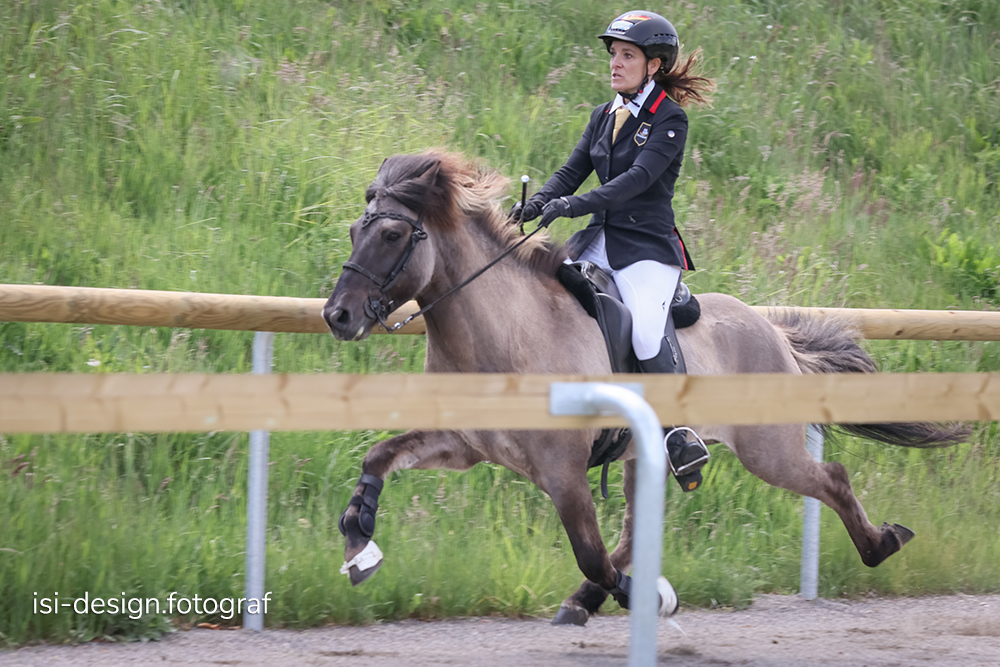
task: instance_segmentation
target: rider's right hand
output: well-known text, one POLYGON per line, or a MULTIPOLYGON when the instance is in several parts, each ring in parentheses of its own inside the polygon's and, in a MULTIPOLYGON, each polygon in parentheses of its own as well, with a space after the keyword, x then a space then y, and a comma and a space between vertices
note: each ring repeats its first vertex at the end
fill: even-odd
POLYGON ((509 212, 507 217, 510 223, 517 224, 521 222, 521 218, 522 202, 518 200, 512 207, 509 212))
POLYGON ((532 198, 525 203, 522 209, 519 201, 511 211, 511 217, 521 222, 527 222, 535 219, 540 215, 543 207, 543 203, 536 199, 532 198))

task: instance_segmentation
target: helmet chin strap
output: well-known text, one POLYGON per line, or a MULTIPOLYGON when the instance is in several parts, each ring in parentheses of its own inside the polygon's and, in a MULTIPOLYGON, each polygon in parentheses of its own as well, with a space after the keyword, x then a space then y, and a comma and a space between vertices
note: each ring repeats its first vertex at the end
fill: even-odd
POLYGON ((626 102, 632 103, 642 92, 649 81, 648 69, 642 82, 638 88, 633 93, 618 93, 626 102))

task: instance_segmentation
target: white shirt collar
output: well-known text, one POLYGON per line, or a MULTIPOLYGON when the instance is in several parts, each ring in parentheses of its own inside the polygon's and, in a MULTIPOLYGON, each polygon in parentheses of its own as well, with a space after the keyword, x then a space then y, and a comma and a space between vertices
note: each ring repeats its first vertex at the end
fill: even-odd
POLYGON ((632 102, 626 103, 620 94, 615 97, 609 112, 614 112, 619 108, 626 105, 633 117, 637 117, 645 101, 651 93, 655 85, 653 81, 648 82, 643 90, 632 102))

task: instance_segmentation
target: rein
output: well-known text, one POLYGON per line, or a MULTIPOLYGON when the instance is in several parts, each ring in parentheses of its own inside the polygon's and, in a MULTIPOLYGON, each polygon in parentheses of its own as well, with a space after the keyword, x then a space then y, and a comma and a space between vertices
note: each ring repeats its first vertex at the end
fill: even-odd
POLYGON ((395 310, 393 301, 387 299, 386 290, 391 288, 410 260, 418 242, 428 237, 422 226, 422 214, 415 220, 405 215, 395 212, 366 212, 362 220, 362 228, 367 227, 371 222, 383 218, 395 219, 407 222, 413 229, 407 246, 389 275, 383 280, 364 267, 350 261, 344 262, 343 269, 354 270, 370 280, 379 288, 379 299, 370 295, 364 305, 366 315, 375 319, 389 333, 399 330, 413 320, 431 310, 434 306, 470 283, 517 249, 543 228, 540 226, 525 236, 475 273, 402 321, 390 326, 386 320, 389 314, 395 310))

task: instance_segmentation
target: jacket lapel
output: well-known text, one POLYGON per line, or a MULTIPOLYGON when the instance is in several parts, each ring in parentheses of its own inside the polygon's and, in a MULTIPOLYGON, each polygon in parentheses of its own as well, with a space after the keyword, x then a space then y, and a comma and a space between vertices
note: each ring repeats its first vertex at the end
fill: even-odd
POLYGON ((610 155, 612 146, 612 139, 615 115, 612 111, 605 113, 605 129, 601 137, 601 146, 605 149, 606 154, 610 155))
POLYGON ((608 113, 606 109, 600 121, 597 126, 597 131, 591 140, 596 152, 593 153, 595 170, 602 184, 609 181, 611 145, 611 137, 613 130, 613 113, 608 113))

